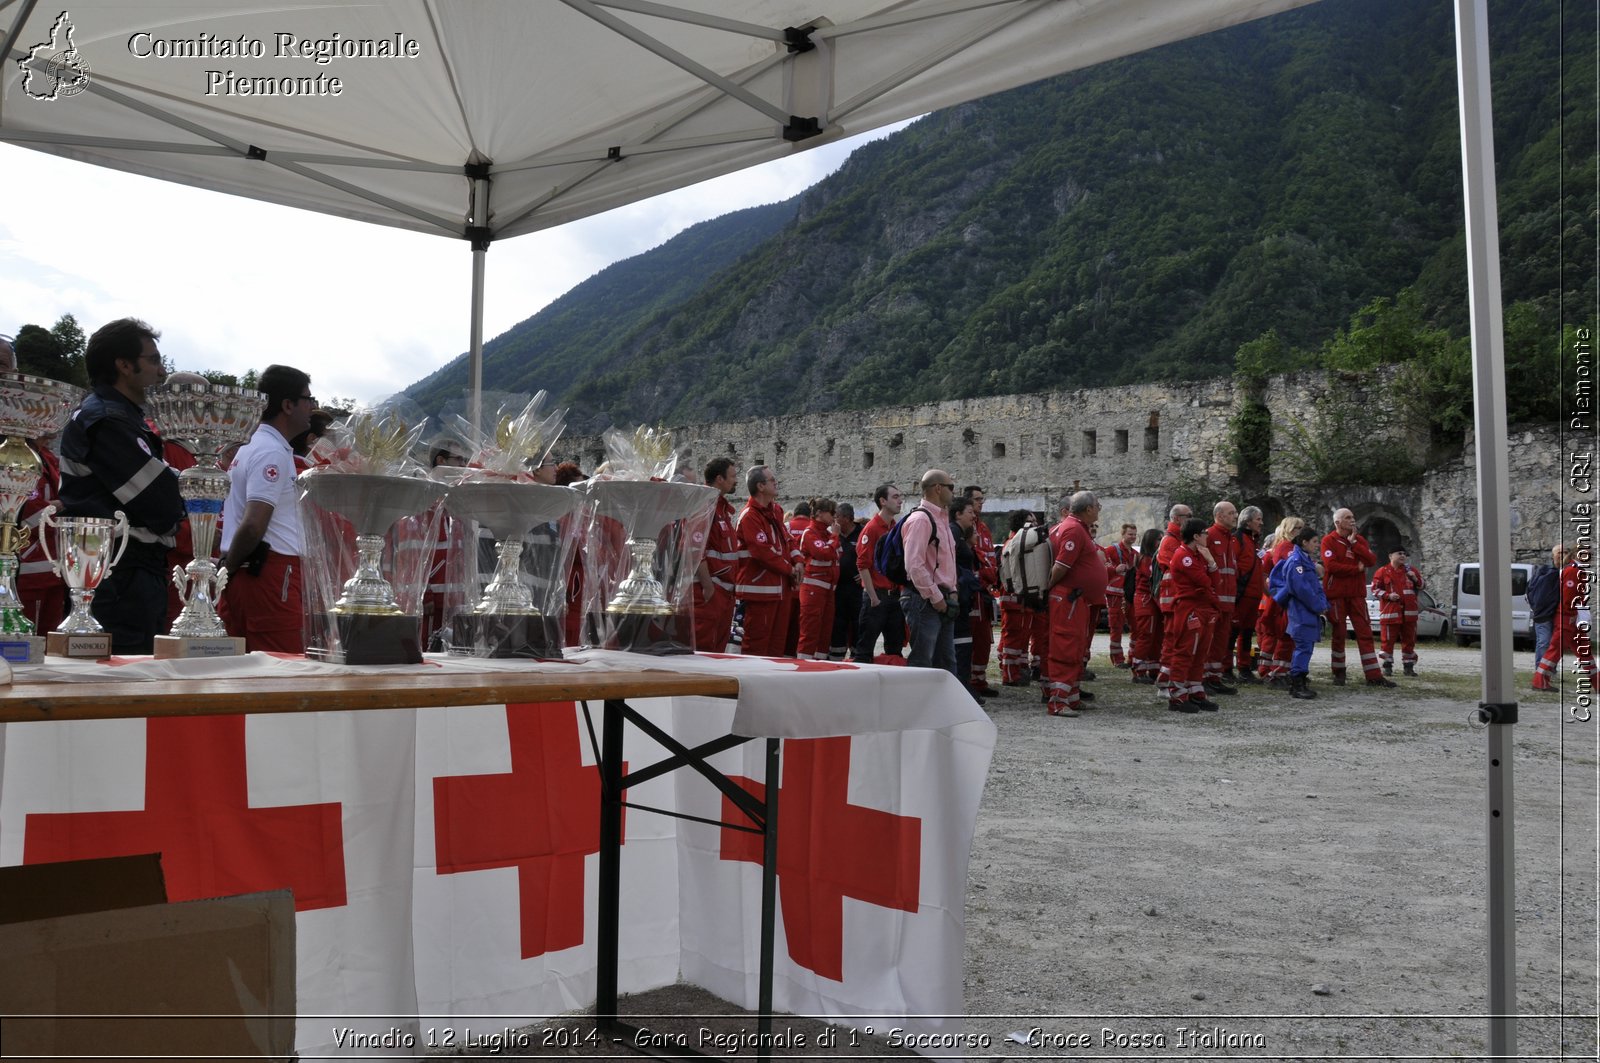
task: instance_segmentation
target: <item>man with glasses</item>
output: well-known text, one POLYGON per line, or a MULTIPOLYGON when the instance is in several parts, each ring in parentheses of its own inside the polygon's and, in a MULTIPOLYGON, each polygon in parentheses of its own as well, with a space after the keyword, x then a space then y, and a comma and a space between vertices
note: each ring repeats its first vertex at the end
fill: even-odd
POLYGON ((126 552, 96 590, 91 610, 97 620, 112 636, 112 651, 117 654, 148 654, 154 651, 154 636, 162 631, 167 609, 167 557, 185 513, 177 473, 163 459, 163 442, 148 424, 143 409, 147 389, 165 382, 167 376, 156 342, 160 335, 139 319, 124 318, 105 325, 90 337, 84 355, 92 388, 61 433, 61 509, 66 516, 111 518, 120 509, 130 522, 126 552))
POLYGON ((290 440, 307 430, 317 405, 310 392, 310 376, 295 368, 272 364, 261 375, 257 386, 266 399, 263 416, 250 441, 240 449, 231 468, 229 495, 223 507, 222 564, 229 574, 220 611, 231 636, 245 638, 248 651, 304 653, 301 554, 304 542, 294 487, 296 468, 290 440))
POLYGON ((945 470, 929 469, 920 480, 922 500, 902 522, 901 531, 908 584, 902 594, 902 607, 911 638, 909 666, 943 668, 964 681, 957 671, 954 641, 954 612, 958 604, 955 550, 948 513, 956 485, 945 470))
POLYGON ((744 602, 744 631, 740 652, 751 655, 779 656, 783 651, 786 596, 793 593, 799 582, 799 566, 794 562, 788 534, 777 501, 777 481, 770 467, 758 465, 749 470, 746 481, 749 497, 738 518, 737 533, 740 545, 734 569, 737 597, 744 602))

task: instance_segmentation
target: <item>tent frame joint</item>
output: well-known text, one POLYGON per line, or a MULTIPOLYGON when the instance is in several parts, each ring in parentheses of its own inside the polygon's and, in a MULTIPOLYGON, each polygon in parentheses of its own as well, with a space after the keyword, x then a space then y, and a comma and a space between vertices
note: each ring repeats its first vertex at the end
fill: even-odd
POLYGON ((463 165, 463 173, 470 180, 490 180, 492 163, 487 162, 470 162, 463 165))
POLYGON ((471 241, 471 250, 475 252, 488 250, 494 235, 492 229, 486 226, 465 226, 463 234, 465 239, 471 241))
POLYGON ((248 160, 257 161, 266 161, 268 152, 265 149, 255 145, 248 145, 245 156, 248 160))
POLYGON ((783 136, 786 141, 799 142, 820 135, 822 131, 821 124, 817 117, 804 117, 791 115, 788 122, 783 128, 783 136))
POLYGON ((1477 717, 1478 722, 1485 725, 1502 724, 1510 725, 1518 722, 1518 714, 1519 702, 1512 701, 1499 703, 1491 702, 1479 702, 1477 717))
POLYGON ((811 38, 817 27, 785 27, 783 31, 785 45, 790 54, 798 54, 813 51, 816 47, 816 42, 811 38))

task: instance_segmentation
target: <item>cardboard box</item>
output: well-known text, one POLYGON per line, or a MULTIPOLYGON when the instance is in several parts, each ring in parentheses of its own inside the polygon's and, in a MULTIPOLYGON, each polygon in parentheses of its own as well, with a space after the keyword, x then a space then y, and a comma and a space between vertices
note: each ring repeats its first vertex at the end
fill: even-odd
POLYGON ((0 1043, 6 1056, 165 1059, 173 1057, 291 1059, 295 1025, 295 932, 293 898, 288 890, 178 903, 149 903, 151 857, 0 868, 0 1043), (33 917, 15 921, 18 911, 33 917))

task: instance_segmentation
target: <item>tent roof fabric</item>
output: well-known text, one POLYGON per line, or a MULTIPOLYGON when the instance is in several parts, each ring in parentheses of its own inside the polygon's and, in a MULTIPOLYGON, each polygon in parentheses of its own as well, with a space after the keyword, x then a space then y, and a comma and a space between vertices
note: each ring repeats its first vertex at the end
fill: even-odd
POLYGON ((0 140, 104 166, 349 218, 456 237, 501 238, 536 231, 970 99, 1298 6, 1307 0, 412 0, 229 4, 191 0, 73 0, 68 11, 38 0, 0 0, 0 140), (470 174, 489 178, 490 209, 475 204, 470 174))

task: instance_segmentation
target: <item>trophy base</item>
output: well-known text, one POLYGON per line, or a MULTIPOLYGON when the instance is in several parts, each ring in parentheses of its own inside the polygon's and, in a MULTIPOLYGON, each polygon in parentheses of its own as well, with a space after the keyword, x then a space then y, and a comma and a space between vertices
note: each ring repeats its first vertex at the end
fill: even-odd
POLYGON ((657 656, 686 655, 694 653, 692 618, 679 614, 655 615, 607 612, 589 613, 585 616, 586 644, 612 650, 619 650, 657 656))
POLYGON ((225 636, 213 637, 185 637, 166 635, 159 635, 154 637, 154 657, 158 659, 181 659, 226 657, 246 654, 245 639, 225 636))
POLYGON ((110 632, 82 633, 49 632, 46 637, 46 651, 48 655, 75 658, 91 658, 96 659, 110 657, 112 652, 112 640, 110 632))
POLYGON ((0 635, 0 658, 13 665, 28 665, 40 663, 46 653, 46 638, 41 636, 19 635, 0 635))
POLYGON ((354 665, 416 664, 422 661, 419 616, 399 614, 329 614, 320 616, 321 631, 314 632, 307 646, 307 655, 330 663, 354 665))
POLYGON ((451 621, 452 640, 450 651, 452 655, 485 658, 519 658, 549 660, 562 660, 563 629, 559 619, 541 616, 459 613, 451 621))

